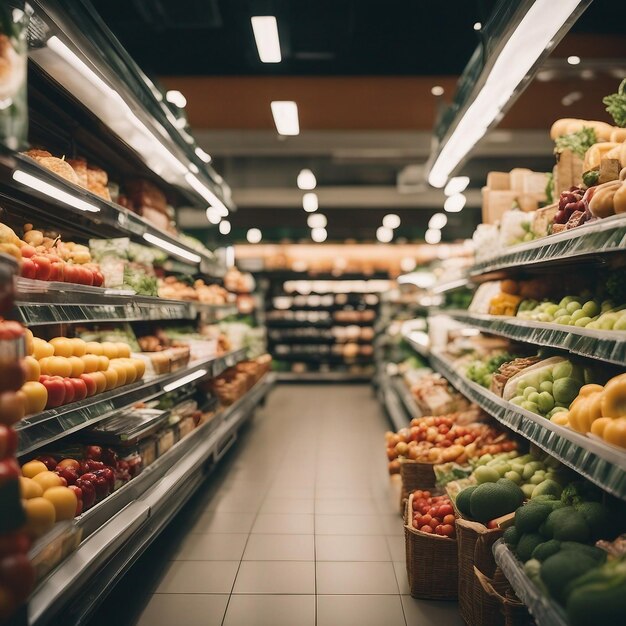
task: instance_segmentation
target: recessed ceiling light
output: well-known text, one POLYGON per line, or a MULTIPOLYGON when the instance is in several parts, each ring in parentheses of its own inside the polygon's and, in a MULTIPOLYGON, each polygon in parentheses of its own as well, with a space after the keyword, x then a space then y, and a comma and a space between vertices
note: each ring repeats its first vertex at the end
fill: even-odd
POLYGON ((469 177, 465 176, 460 176, 458 177, 454 177, 448 181, 445 187, 444 192, 446 196, 450 196, 455 194, 460 193, 466 189, 470 181, 469 177))
POLYGON ((313 172, 309 169, 304 168, 300 171, 297 177, 297 185, 299 189, 304 190, 310 190, 315 189, 316 185, 316 178, 313 172))
POLYGON ((447 216, 443 213, 435 213, 430 219, 428 223, 428 228, 431 229, 440 230, 446 226, 448 220, 447 216))
POLYGON ((305 211, 310 213, 316 211, 319 207, 318 198, 316 194, 312 192, 303 194, 303 208, 305 211))
POLYGON ((247 231, 246 238, 249 243, 254 244, 259 243, 262 239, 262 235, 261 231, 257 228, 252 228, 247 231))
POLYGON ((228 235, 231 231, 231 223, 227 220, 222 220, 219 224, 219 232, 223 235, 228 235))
POLYGON ((475 22, 473 26, 473 29, 476 31, 480 31, 482 28, 482 23, 480 22, 475 22))
POLYGON ((392 241, 393 237, 393 230, 386 227, 382 226, 377 229, 376 233, 376 237, 379 242, 384 243, 388 243, 392 241))
POLYGON ((441 231, 436 229, 428 229, 425 234, 425 239, 426 243, 431 244, 438 244, 441 240, 441 231))
POLYGON ((325 215, 320 213, 313 213, 307 217, 307 225, 311 228, 322 228, 326 227, 327 223, 327 219, 325 215))
POLYGON ((277 131, 280 135, 291 136, 296 136, 300 133, 299 128, 298 109, 297 104, 293 101, 271 101, 271 109, 277 131))
POLYGON ((170 90, 166 92, 166 100, 177 107, 182 109, 186 106, 187 102, 186 98, 180 91, 176 90, 170 90))
POLYGON ((273 16, 252 16, 251 20, 256 44, 260 59, 264 63, 277 63, 281 62, 281 56, 280 43, 276 18, 273 16))
POLYGON ((221 212, 217 209, 213 207, 209 207, 206 211, 206 215, 209 222, 215 225, 219 224, 222 218, 221 212))
POLYGON ((395 214, 389 214, 385 215, 382 221, 383 226, 392 230, 397 228, 401 225, 401 220, 399 216, 395 214))
POLYGON ((583 93, 580 91, 572 91, 562 98, 561 102, 563 106, 570 106, 583 98, 583 93))
POLYGON ((463 208, 466 202, 466 198, 462 193, 457 193, 447 198, 444 204, 444 210, 451 213, 460 212, 463 208))
POLYGON ((436 85, 431 88, 431 94, 435 96, 439 96, 443 95, 444 91, 443 87, 439 85, 436 85))
POLYGON ((581 60, 579 56, 573 55, 572 55, 567 58, 567 62, 572 65, 576 65, 580 64, 581 60))
POLYGON ((327 232, 325 228, 321 227, 316 227, 311 230, 311 237, 314 242, 321 243, 327 239, 327 232))

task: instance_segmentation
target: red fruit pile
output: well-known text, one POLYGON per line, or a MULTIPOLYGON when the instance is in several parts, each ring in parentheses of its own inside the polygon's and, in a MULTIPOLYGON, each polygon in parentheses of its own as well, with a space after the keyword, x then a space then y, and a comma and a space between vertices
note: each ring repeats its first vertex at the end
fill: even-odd
POLYGON ((455 537, 455 517, 450 498, 446 495, 432 496, 430 491, 416 490, 413 494, 412 506, 413 510, 412 517, 413 527, 419 529, 421 532, 443 536, 451 537, 455 537))
POLYGON ((25 245, 21 247, 22 259, 20 274, 25 278, 47 281, 65 282, 100 287, 104 282, 104 275, 95 267, 90 267, 85 264, 76 264, 66 262, 53 252, 37 253, 33 246, 25 245))

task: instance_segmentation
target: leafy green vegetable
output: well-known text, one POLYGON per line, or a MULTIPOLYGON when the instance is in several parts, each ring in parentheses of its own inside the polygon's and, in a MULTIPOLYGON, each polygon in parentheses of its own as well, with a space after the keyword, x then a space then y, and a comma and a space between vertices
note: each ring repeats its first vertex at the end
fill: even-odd
POLYGON ((617 126, 622 127, 626 127, 626 77, 619 85, 617 93, 611 94, 603 98, 603 102, 606 106, 606 110, 613 118, 617 126))
POLYGON ((583 173, 583 183, 588 187, 594 186, 598 184, 599 176, 599 170, 590 170, 583 173))
POLYGON ((574 153, 583 159, 586 151, 597 142, 597 137, 594 129, 585 127, 580 131, 559 137, 556 140, 555 155, 566 149, 570 149, 574 153))
POLYGON ((547 199, 547 205, 554 203, 554 177, 552 172, 547 172, 546 175, 547 180, 546 185, 545 191, 547 199))

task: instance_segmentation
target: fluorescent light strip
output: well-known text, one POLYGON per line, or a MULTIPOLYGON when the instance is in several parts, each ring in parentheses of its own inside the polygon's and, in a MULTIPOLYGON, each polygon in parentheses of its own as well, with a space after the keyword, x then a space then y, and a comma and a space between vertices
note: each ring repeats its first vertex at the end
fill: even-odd
POLYGON ((195 153, 202 161, 206 163, 210 163, 212 161, 212 157, 202 149, 200 147, 196 147, 195 149, 195 153))
POLYGON ((143 238, 150 243, 166 251, 191 262, 199 263, 201 260, 200 256, 172 243, 150 233, 144 233, 143 238))
POLYGON ((299 134, 298 108, 296 102, 292 101, 271 101, 271 109, 277 131, 280 135, 291 136, 295 136, 299 134))
POLYGON ((188 172, 185 176, 185 180, 189 183, 189 185, 215 208, 223 212, 224 210, 228 215, 228 210, 221 200, 192 173, 188 172))
POLYGON ((163 391, 167 393, 187 384, 203 377, 208 374, 208 370, 204 369, 200 369, 173 382, 163 386, 163 391))
POLYGON ((556 37, 563 26, 580 4, 580 0, 536 0, 528 10, 506 43, 491 69, 483 86, 463 115, 453 132, 432 165, 427 181, 433 186, 440 188, 445 185, 451 173, 466 156, 500 114, 518 86, 529 73, 536 62, 546 50, 552 49, 556 37))
POLYGON ((273 16, 252 16, 251 21, 255 40, 260 60, 264 63, 278 63, 282 60, 280 47, 280 43, 276 18, 273 16))
POLYGON ((100 211, 100 207, 78 198, 39 178, 20 170, 15 170, 12 177, 16 181, 43 193, 55 199, 63 202, 80 210, 95 213, 100 211))
POLYGON ((470 181, 469 177, 465 176, 457 176, 459 177, 454 177, 449 180, 445 187, 444 192, 445 196, 451 196, 455 194, 463 192, 468 186, 470 181))

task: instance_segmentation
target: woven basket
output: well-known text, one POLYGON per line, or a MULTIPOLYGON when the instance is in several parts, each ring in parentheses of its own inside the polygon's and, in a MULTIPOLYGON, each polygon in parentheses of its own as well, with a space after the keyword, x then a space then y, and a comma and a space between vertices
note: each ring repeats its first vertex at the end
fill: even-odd
POLYGON ((523 603, 521 603, 504 577, 496 576, 493 580, 480 572, 477 567, 473 569, 477 585, 483 592, 483 604, 479 607, 482 612, 482 619, 481 624, 499 624, 503 626, 534 626, 535 622, 523 603))
POLYGON ((404 512, 404 503, 411 493, 417 489, 428 490, 433 490, 436 486, 434 467, 433 463, 415 461, 411 460, 403 460, 400 464, 400 473, 402 481, 400 504, 400 511, 404 512))
POLYGON ((424 533, 413 527, 412 515, 413 495, 410 494, 407 505, 407 522, 405 526, 406 566, 411 597, 434 600, 449 600, 457 597, 457 576, 458 572, 457 551, 457 540, 433 534, 424 533))
MULTIPOLYGON (((479 523, 457 518, 455 527, 458 544, 458 575, 459 587, 458 591, 459 609, 462 617, 468 626, 497 626, 503 623, 503 619, 491 619, 491 611, 482 607, 485 598, 485 593, 474 573, 476 568, 483 576, 492 577, 496 568, 492 552, 492 544, 502 536, 503 531, 499 529, 487 529, 484 525, 479 523)), ((495 618, 503 617, 495 614, 495 618)))

